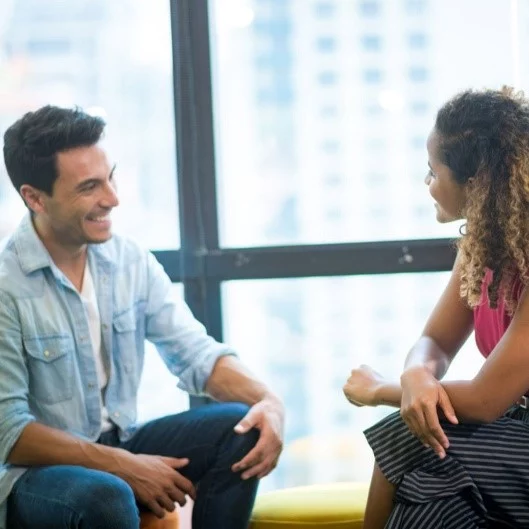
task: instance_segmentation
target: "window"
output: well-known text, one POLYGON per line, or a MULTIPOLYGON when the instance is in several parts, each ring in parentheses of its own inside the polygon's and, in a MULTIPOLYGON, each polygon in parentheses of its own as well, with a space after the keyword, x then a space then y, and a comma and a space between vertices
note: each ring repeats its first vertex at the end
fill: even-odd
MULTIPOLYGON (((209 0, 211 7, 213 82, 217 187, 219 191, 220 244, 232 247, 387 240, 391 236, 408 238, 449 237, 458 236, 458 226, 454 224, 438 225, 433 214, 428 221, 403 223, 397 230, 399 211, 412 211, 418 206, 432 207, 423 183, 410 179, 408 174, 426 161, 425 145, 412 147, 411 138, 427 135, 440 105, 454 94, 470 86, 500 86, 514 81, 513 56, 510 6, 502 0, 491 0, 477 13, 461 2, 460 26, 450 25, 451 32, 434 31, 438 20, 454 21, 451 6, 440 0, 415 1, 397 0, 391 12, 396 21, 388 26, 384 2, 362 0, 333 2, 289 0, 289 9, 271 7, 265 32, 256 33, 257 19, 244 29, 232 26, 221 0, 209 0), (399 181, 400 207, 390 212, 395 221, 370 231, 373 225, 360 208, 352 208, 350 214, 342 216, 342 228, 322 233, 315 219, 323 217, 327 206, 315 198, 326 174, 333 172, 352 176, 343 179, 343 192, 361 196, 366 188, 369 172, 374 170, 383 175, 387 188, 399 181), (335 123, 339 117, 343 156, 333 158, 333 167, 322 165, 320 149, 314 149, 322 129, 335 123), (297 196, 294 221, 284 233, 276 221, 283 205, 290 196, 297 196), (264 50, 275 58, 270 64, 288 59, 277 76, 275 69, 254 64, 254 49, 264 50), (401 145, 384 151, 363 150, 364 139, 375 134, 383 136, 388 146, 401 145), (281 28, 290 27, 288 36, 277 48, 274 44, 281 28), (330 50, 332 39, 337 44, 331 52, 317 52, 317 39, 325 39, 323 47, 330 50), (345 39, 343 27, 357 27, 358 34, 345 39), (258 132, 264 122, 274 135, 260 136, 258 132), (463 22, 471 17, 477 22, 470 27, 463 22), (420 24, 413 14, 422 9, 420 24), (280 108, 281 112, 270 114, 270 108, 280 108), (316 17, 317 12, 333 15, 316 17), (435 48, 444 52, 432 54, 435 48)), ((529 71, 522 60, 524 44, 520 41, 520 87, 529 86, 529 71)), ((519 34, 523 35, 524 19, 520 18, 519 34)))
MULTIPOLYGON (((290 413, 286 426, 285 451, 276 470, 262 484, 263 489, 339 480, 369 480, 372 469, 372 456, 369 449, 356 449, 357 444, 363 445, 362 430, 392 410, 388 408, 363 408, 360 412, 342 399, 341 387, 345 382, 351 367, 367 363, 386 376, 394 376, 401 368, 408 350, 421 333, 424 323, 448 280, 449 274, 400 274, 396 275, 240 281, 228 281, 223 287, 225 334, 227 341, 242 353, 242 360, 265 380, 287 403, 290 413), (322 465, 317 456, 319 442, 340 443, 353 444, 355 448, 339 453, 333 450, 324 455, 327 465, 322 465), (343 371, 335 369, 338 357, 343 371), (417 313, 417 304, 426 312, 417 313), (340 306, 339 315, 334 310, 340 306)), ((450 371, 449 378, 467 378, 477 372, 482 361, 471 340, 460 353, 450 371)))
POLYGON ((409 71, 409 77, 410 81, 420 83, 418 82, 423 82, 428 80, 429 74, 427 69, 423 67, 412 67, 409 71))
POLYGON ((361 37, 362 48, 367 51, 380 51, 382 42, 380 36, 376 35, 365 35, 361 37))
POLYGON ((408 36, 408 41, 410 48, 417 49, 422 49, 426 47, 428 42, 427 36, 425 34, 421 33, 413 33, 408 36))
POLYGON ((336 73, 334 72, 328 71, 324 71, 326 72, 321 72, 318 76, 318 80, 319 84, 324 85, 332 85, 336 84, 338 77, 336 73))
POLYGON ((361 1, 359 5, 360 14, 367 17, 372 17, 377 16, 380 12, 380 4, 376 1, 361 1))
POLYGON ((338 107, 334 105, 326 105, 320 108, 320 116, 327 119, 328 118, 336 117, 338 114, 338 107))
POLYGON ((379 116, 383 114, 383 110, 379 103, 367 103, 364 108, 364 112, 370 117, 379 116))
POLYGON ((321 145, 321 147, 322 151, 328 154, 332 154, 337 153, 340 149, 340 142, 337 140, 329 139, 331 140, 325 140, 321 145))
POLYGON ((412 114, 417 115, 426 115, 430 108, 430 105, 425 101, 413 101, 410 105, 410 109, 412 114))
POLYGON ((368 69, 363 71, 363 78, 366 84, 378 84, 382 83, 383 75, 382 71, 375 69, 368 69))
POLYGON ((314 7, 315 13, 318 17, 325 18, 329 17, 334 14, 336 10, 336 5, 332 2, 325 2, 321 1, 316 3, 314 7))
POLYGON ((424 149, 427 141, 425 136, 424 136, 418 135, 420 136, 414 136, 411 140, 411 147, 418 150, 420 149, 424 149))
POLYGON ((415 15, 424 14, 426 10, 427 6, 427 0, 405 0, 405 9, 407 13, 411 15, 415 15))
POLYGON ((260 54, 255 58, 256 68, 262 70, 274 71, 278 73, 282 71, 289 72, 291 68, 291 58, 288 53, 281 54, 271 53, 273 54, 260 54))
POLYGON ((343 177, 341 175, 337 174, 330 174, 325 176, 325 182, 327 186, 332 188, 340 186, 340 185, 343 181, 343 177))
POLYGON ((70 51, 72 42, 68 40, 62 40, 51 39, 47 40, 29 40, 27 43, 27 52, 30 56, 49 55, 56 55, 65 54, 70 51))
MULTIPOLYGON (((165 3, 145 4, 125 0, 122 10, 107 2, 83 2, 77 0, 64 4, 47 3, 46 10, 36 3, 36 10, 45 16, 37 19, 22 0, 13 0, 11 9, 0 9, 4 32, 0 33, 0 130, 2 137, 6 128, 26 112, 47 104, 63 106, 81 106, 87 111, 102 115, 107 121, 106 141, 109 154, 117 164, 116 177, 122 204, 113 212, 116 231, 132 235, 143 244, 154 249, 173 249, 179 246, 179 234, 176 179, 175 128, 173 117, 172 71, 169 6, 165 3), (110 41, 120 43, 108 47, 110 41)), ((0 238, 12 231, 25 211, 24 205, 13 189, 2 164, 0 170, 0 238)))
POLYGON ((256 34, 261 36, 265 35, 270 37, 283 38, 288 35, 289 35, 292 30, 292 25, 290 20, 282 17, 281 15, 276 17, 256 20, 252 25, 252 27, 256 34))
POLYGON ((387 143, 385 139, 386 138, 375 137, 371 138, 367 138, 365 144, 366 142, 366 146, 368 149, 377 150, 381 150, 387 148, 387 143))
POLYGON ((321 38, 317 39, 316 44, 318 51, 325 53, 333 52, 336 48, 336 41, 334 38, 330 37, 319 37, 321 38))
POLYGON ((257 93, 257 100, 258 104, 267 105, 289 105, 292 100, 293 95, 291 90, 289 86, 281 84, 277 84, 271 87, 259 89, 257 93))

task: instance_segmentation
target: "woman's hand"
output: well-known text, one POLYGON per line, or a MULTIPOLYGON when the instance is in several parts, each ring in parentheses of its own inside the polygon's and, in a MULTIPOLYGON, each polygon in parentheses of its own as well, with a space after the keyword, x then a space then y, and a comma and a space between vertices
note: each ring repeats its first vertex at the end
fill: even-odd
POLYGON ((439 408, 448 420, 454 424, 458 423, 454 410, 447 394, 438 380, 426 369, 422 367, 415 367, 405 371, 401 376, 402 395, 401 406, 401 416, 411 431, 425 446, 429 446, 443 459, 446 454, 446 450, 449 446, 449 441, 440 424, 438 410, 439 408))
POLYGON ((385 382, 384 378, 367 365, 361 365, 359 368, 353 369, 349 378, 343 387, 343 391, 348 401, 357 406, 375 406, 380 404, 377 397, 377 392, 385 382))

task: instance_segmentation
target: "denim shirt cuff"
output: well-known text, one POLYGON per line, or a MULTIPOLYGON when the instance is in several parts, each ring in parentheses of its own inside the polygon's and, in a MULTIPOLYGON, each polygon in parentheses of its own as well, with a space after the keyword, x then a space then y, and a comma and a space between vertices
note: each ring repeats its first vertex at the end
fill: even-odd
POLYGON ((181 374, 178 383, 178 387, 192 395, 197 396, 202 396, 206 395, 206 385, 209 378, 218 359, 224 356, 238 356, 235 350, 224 347, 214 350, 203 356, 200 363, 189 368, 181 374))
POLYGON ((21 412, 23 413, 13 414, 2 422, 2 426, 0 430, 0 464, 5 464, 10 453, 13 447, 18 440, 24 429, 27 425, 36 420, 35 417, 28 412, 21 412))

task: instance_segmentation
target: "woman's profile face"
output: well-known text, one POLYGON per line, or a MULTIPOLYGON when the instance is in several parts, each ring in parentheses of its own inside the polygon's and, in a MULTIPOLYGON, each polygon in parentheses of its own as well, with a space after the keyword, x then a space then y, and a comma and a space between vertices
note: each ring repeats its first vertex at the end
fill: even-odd
POLYGON ((427 139, 428 160, 429 170, 425 178, 425 182, 428 186, 430 194, 434 200, 435 204, 437 221, 441 223, 445 223, 458 220, 464 217, 464 213, 466 198, 465 186, 458 183, 455 179, 451 170, 439 160, 439 156, 440 136, 434 128, 427 139))

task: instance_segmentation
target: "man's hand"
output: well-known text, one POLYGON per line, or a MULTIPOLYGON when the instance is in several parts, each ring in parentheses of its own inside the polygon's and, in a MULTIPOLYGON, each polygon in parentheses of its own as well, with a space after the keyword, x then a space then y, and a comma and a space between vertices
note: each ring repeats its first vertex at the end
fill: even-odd
POLYGON ((267 475, 276 467, 283 445, 284 409, 280 401, 275 398, 266 398, 251 407, 248 413, 234 428, 236 433, 243 434, 254 428, 260 431, 259 439, 254 448, 241 460, 231 467, 234 472, 243 471, 241 479, 248 479, 255 476, 259 479, 267 475))
POLYGON ((449 441, 440 424, 438 410, 439 408, 446 418, 454 424, 458 423, 453 407, 446 392, 438 380, 429 372, 421 367, 406 370, 401 376, 402 393, 401 410, 401 416, 411 431, 424 445, 429 446, 443 459, 446 454, 446 450, 449 446, 449 441))
POLYGON ((360 367, 352 370, 349 378, 343 387, 343 391, 348 401, 357 406, 375 406, 381 403, 377 399, 377 391, 384 382, 383 377, 367 365, 361 365, 360 367))
POLYGON ((186 502, 186 494, 195 500, 196 492, 193 483, 176 471, 189 463, 188 459, 184 459, 141 454, 133 454, 122 450, 114 461, 116 465, 111 472, 126 481, 131 487, 138 502, 150 509, 157 517, 163 518, 166 511, 172 512, 175 508, 175 502, 183 506, 186 502))

